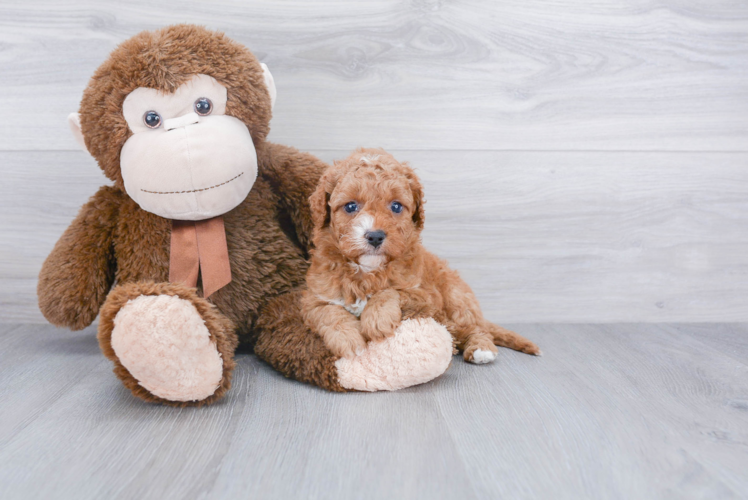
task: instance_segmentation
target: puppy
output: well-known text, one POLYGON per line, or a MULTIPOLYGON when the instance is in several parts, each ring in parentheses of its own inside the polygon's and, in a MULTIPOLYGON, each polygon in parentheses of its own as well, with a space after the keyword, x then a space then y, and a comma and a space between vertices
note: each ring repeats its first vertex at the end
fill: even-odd
POLYGON ((336 163, 326 171, 310 200, 314 225, 312 259, 302 300, 302 310, 306 326, 321 336, 334 355, 349 358, 366 348, 366 342, 392 336, 403 319, 432 317, 448 329, 467 362, 486 363, 494 360, 498 352, 496 344, 531 354, 539 354, 538 346, 515 333, 493 324, 484 319, 477 300, 471 289, 445 262, 429 252, 422 246, 420 235, 424 225, 423 189, 413 170, 382 150, 360 148, 345 160, 336 163))

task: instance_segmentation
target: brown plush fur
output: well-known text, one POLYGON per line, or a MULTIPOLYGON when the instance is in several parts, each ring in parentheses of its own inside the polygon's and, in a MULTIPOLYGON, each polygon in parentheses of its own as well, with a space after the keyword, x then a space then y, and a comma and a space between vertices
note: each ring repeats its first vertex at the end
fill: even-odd
POLYGON ((413 170, 384 151, 375 149, 359 149, 355 153, 326 172, 311 200, 315 225, 313 258, 307 277, 307 289, 302 300, 302 313, 307 326, 321 336, 334 355, 351 357, 369 341, 391 336, 403 318, 432 317, 449 330, 466 360, 472 361, 476 349, 498 352, 494 344, 533 354, 539 353, 537 346, 515 333, 493 324, 484 319, 477 300, 471 289, 445 262, 423 248, 420 237, 424 222, 424 203, 422 187, 413 170), (384 241, 377 249, 365 240, 366 230, 383 230, 386 234, 384 241), (359 319, 339 304, 350 305, 368 299, 359 319), (344 208, 350 201, 357 204, 358 210, 349 214, 344 208), (402 204, 402 212, 396 214, 391 208, 393 201, 402 204))
POLYGON ((225 114, 241 119, 248 127, 256 147, 263 143, 268 133, 271 116, 271 101, 264 82, 262 70, 255 56, 245 47, 222 34, 191 25, 176 25, 152 32, 144 31, 122 43, 111 53, 109 59, 97 69, 84 92, 80 108, 81 125, 87 149, 96 159, 106 175, 119 187, 123 187, 119 163, 120 150, 131 133, 122 113, 122 104, 129 93, 140 87, 151 88, 171 93, 197 73, 213 77, 227 88, 228 99, 225 114))
MULTIPOLYGON (((124 297, 155 291, 189 297, 201 313, 210 311, 211 323, 208 329, 227 354, 238 341, 251 346, 259 335, 274 335, 272 331, 255 328, 262 307, 270 300, 302 284, 308 266, 306 259, 313 225, 308 200, 327 165, 307 153, 265 141, 271 115, 270 102, 259 63, 247 49, 222 35, 196 26, 180 25, 140 34, 121 44, 95 73, 84 94, 80 110, 82 129, 87 147, 115 186, 102 188, 84 205, 42 266, 38 287, 39 307, 47 319, 55 325, 81 330, 92 322, 107 299, 100 326, 103 350, 115 363, 115 372, 136 395, 150 401, 163 401, 145 392, 117 362, 107 340, 111 330, 111 321, 124 297), (195 74, 208 74, 228 88, 227 114, 242 120, 249 127, 258 154, 258 178, 244 202, 223 216, 233 281, 205 300, 164 282, 168 280, 171 221, 142 210, 124 190, 119 161, 120 151, 130 132, 122 114, 122 103, 127 94, 139 86, 172 91, 195 74), (115 281, 120 285, 115 290, 109 291, 115 281)), ((330 356, 308 339, 315 356, 330 356)), ((223 394, 229 385, 229 368, 219 392, 223 394)), ((319 384, 339 391, 336 380, 319 384)), ((188 404, 204 404, 220 397, 219 393, 203 401, 188 404)), ((322 379, 335 379, 328 372, 322 379)))
POLYGON ((302 292, 298 290, 278 297, 269 302, 258 320, 258 328, 264 332, 273 332, 273 335, 261 335, 255 346, 255 353, 284 375, 300 381, 310 383, 337 392, 346 392, 345 388, 340 385, 335 364, 338 358, 331 353, 319 336, 313 334, 304 326, 300 306, 302 292))
MULTIPOLYGON (((105 186, 86 204, 58 242, 43 266, 38 287, 40 309, 51 323, 75 329, 85 328, 94 320, 114 281, 126 283, 150 280, 157 282, 168 282, 171 221, 142 210, 123 190, 105 186)), ((265 177, 286 177, 275 181, 281 190, 285 185, 289 192, 308 190, 326 166, 309 155, 304 155, 290 148, 264 142, 260 156, 260 175, 245 201, 224 216, 233 281, 209 298, 235 325, 242 340, 247 341, 261 306, 270 298, 289 291, 303 283, 307 265, 305 258, 306 246, 299 246, 296 241, 308 242, 311 219, 307 208, 295 206, 296 220, 282 208, 292 201, 273 190, 265 177), (293 220, 296 235, 288 236, 279 220, 293 220), (265 161, 274 153, 283 161, 275 165, 265 161)))

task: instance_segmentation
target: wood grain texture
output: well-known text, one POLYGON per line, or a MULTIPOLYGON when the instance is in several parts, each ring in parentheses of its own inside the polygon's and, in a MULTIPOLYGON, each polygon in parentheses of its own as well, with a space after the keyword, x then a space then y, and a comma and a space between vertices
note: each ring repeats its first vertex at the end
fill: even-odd
POLYGON ((690 336, 740 362, 745 362, 748 358, 748 329, 745 324, 731 324, 729 328, 721 329, 719 335, 715 335, 715 325, 706 323, 708 324, 692 324, 685 328, 670 327, 678 334, 682 334, 690 336))
POLYGON ((213 3, 193 1, 32 1, 0 5, 0 84, 4 118, 0 123, 0 150, 76 149, 64 121, 68 113, 77 109, 82 91, 93 72, 117 44, 140 31, 178 22, 200 23, 222 31, 251 48, 273 71, 279 92, 271 139, 306 149, 347 149, 366 143, 393 149, 568 150, 663 150, 746 151, 748 127, 748 3, 730 1, 656 0, 543 2, 468 0, 365 1, 225 1, 213 3))
POLYGON ((34 326, 16 325, 8 330, 5 323, 0 331, 0 399, 3 403, 0 421, 0 448, 4 445, 85 377, 93 370, 108 368, 107 361, 101 354, 96 340, 94 327, 82 333, 74 333, 48 326, 43 329, 34 326))
MULTIPOLYGON (((739 498, 746 494, 748 483, 741 471, 747 465, 746 457, 724 456, 725 448, 713 445, 720 440, 730 448, 746 442, 746 413, 739 406, 744 394, 741 380, 748 371, 746 363, 724 365, 727 359, 697 342, 659 326, 624 325, 526 325, 519 330, 542 345, 544 358, 528 367, 528 360, 501 352, 504 371, 520 377, 488 377, 464 367, 465 382, 471 389, 463 393, 457 390, 437 392, 444 415, 469 469, 474 470, 480 494, 488 499, 499 488, 498 498, 565 498, 571 490, 580 498, 739 498), (466 406, 481 409, 473 414, 459 410, 466 406), (490 442, 485 429, 492 429, 490 442), (531 475, 517 471, 537 471, 531 475)), ((719 337, 728 327, 712 325, 713 336, 719 337)))
POLYGON ((634 499, 665 498, 694 499, 741 498, 748 496, 748 407, 748 362, 737 360, 695 337, 707 329, 716 342, 745 334, 746 325, 514 325, 520 332, 539 343, 545 356, 537 358, 502 349, 496 363, 482 366, 467 365, 457 356, 449 372, 432 383, 393 393, 332 394, 284 378, 251 355, 239 355, 234 388, 224 403, 201 409, 178 409, 142 404, 122 388, 97 349, 93 329, 72 333, 45 326, 0 325, 0 400, 0 497, 6 500, 33 498, 181 498, 403 498, 416 499, 479 498, 634 499))
POLYGON ((301 1, 145 2, 31 0, 0 5, 0 91, 4 105, 0 127, 0 453, 0 499, 37 498, 467 498, 748 498, 748 326, 744 324, 525 324, 531 322, 748 321, 748 3, 731 1, 657 0, 535 2, 459 0, 301 1), (20 325, 7 322, 45 322, 36 308, 35 279, 44 258, 85 200, 105 181, 92 159, 78 150, 66 126, 66 114, 76 109, 89 77, 118 43, 142 30, 188 21, 225 31, 271 67, 279 92, 269 139, 308 150, 330 162, 360 145, 385 147, 417 168, 427 190, 425 245, 449 261, 474 288, 487 315, 538 342, 546 355, 538 359, 502 349, 495 364, 475 368, 457 357, 447 374, 430 384, 387 394, 332 394, 285 379, 251 355, 239 355, 232 393, 221 404, 204 409, 176 409, 142 404, 121 387, 97 346, 94 328, 72 333, 45 325, 20 325))
MULTIPOLYGON (((748 168, 748 153, 501 152, 455 152, 392 151, 398 159, 410 161, 423 180, 427 197, 425 243, 429 249, 448 260, 475 290, 488 317, 498 322, 748 321, 748 168)), ((0 316, 6 320, 43 322, 35 298, 36 277, 46 255, 87 198, 105 181, 94 162, 82 152, 0 152, 5 178, 0 191, 0 275, 5 286, 0 290, 0 316)), ((313 151, 327 161, 346 156, 347 152, 313 151)))
POLYGON ((656 0, 543 2, 458 0, 274 2, 144 2, 33 1, 0 5, 0 91, 4 104, 0 130, 0 281, 0 318, 6 321, 44 321, 36 309, 35 280, 42 261, 83 202, 105 181, 91 159, 76 150, 64 118, 76 107, 89 77, 116 44, 140 31, 178 22, 200 23, 223 31, 248 46, 272 68, 279 92, 270 139, 316 153, 326 159, 339 158, 358 145, 383 146, 418 166, 430 199, 425 240, 432 250, 448 259, 474 287, 489 316, 496 321, 748 321, 748 263, 745 226, 748 215, 748 4, 728 1, 656 0))

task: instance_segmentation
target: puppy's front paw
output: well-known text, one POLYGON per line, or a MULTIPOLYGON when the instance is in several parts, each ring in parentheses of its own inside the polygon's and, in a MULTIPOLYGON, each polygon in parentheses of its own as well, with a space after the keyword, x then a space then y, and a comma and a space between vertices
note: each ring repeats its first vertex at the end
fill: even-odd
POLYGON ((325 336, 325 342, 327 346, 334 355, 338 357, 344 357, 350 359, 354 358, 358 354, 362 353, 366 348, 366 340, 357 329, 350 327, 327 332, 325 336))
POLYGON ((484 364, 489 363, 495 360, 498 354, 498 350, 495 345, 491 342, 482 339, 475 341, 469 340, 466 345, 463 354, 465 361, 466 361, 476 364, 484 364))
POLYGON ((386 289, 375 294, 368 302, 360 317, 360 322, 362 334, 367 340, 378 341, 393 336, 395 331, 401 323, 402 313, 400 306, 400 297, 398 292, 393 289, 386 289))
POLYGON ((394 335, 396 329, 400 326, 401 322, 400 315, 382 315, 370 314, 361 316, 361 334, 367 339, 373 341, 379 341, 394 335))

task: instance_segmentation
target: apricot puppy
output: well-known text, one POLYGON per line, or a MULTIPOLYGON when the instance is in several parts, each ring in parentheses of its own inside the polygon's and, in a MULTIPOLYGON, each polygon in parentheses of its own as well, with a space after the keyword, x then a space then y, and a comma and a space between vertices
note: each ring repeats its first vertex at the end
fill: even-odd
POLYGON ((367 341, 391 337, 403 319, 432 317, 448 329, 467 362, 486 363, 494 360, 498 352, 496 345, 538 355, 539 350, 535 344, 513 332, 493 324, 484 319, 477 300, 471 289, 445 262, 429 252, 422 246, 420 234, 424 224, 423 189, 413 170, 382 150, 360 148, 345 160, 336 163, 326 171, 310 200, 314 225, 314 248, 302 304, 304 319, 309 328, 320 335, 333 353, 341 357, 351 357, 365 349, 367 341))

